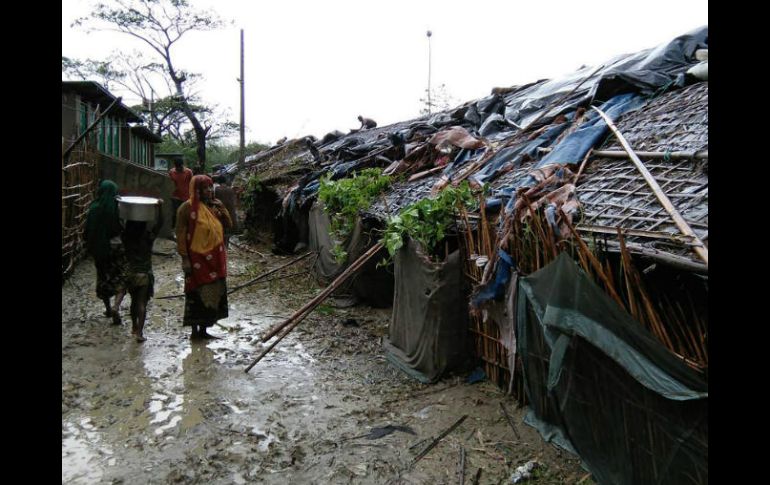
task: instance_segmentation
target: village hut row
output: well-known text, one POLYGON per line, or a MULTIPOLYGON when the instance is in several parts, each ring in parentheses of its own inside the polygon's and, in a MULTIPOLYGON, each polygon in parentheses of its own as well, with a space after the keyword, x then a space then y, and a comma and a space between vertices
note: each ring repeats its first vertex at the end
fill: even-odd
POLYGON ((447 373, 481 366, 488 377, 529 409, 526 421, 560 446, 578 454, 599 483, 708 483, 708 27, 701 27, 653 49, 614 57, 598 67, 585 67, 566 77, 495 90, 488 96, 442 112, 382 127, 292 140, 249 157, 242 168, 231 167, 247 207, 246 225, 252 230, 269 228, 276 251, 292 253, 307 247, 318 252, 313 273, 325 285, 385 236, 397 217, 403 227, 435 209, 423 204, 453 188, 472 191, 476 204, 456 209, 451 226, 437 229, 441 241, 426 249, 417 236, 406 237, 391 257, 385 248, 339 290, 369 305, 394 308, 385 348, 389 361, 416 379, 432 383, 447 373), (327 211, 318 193, 332 182, 358 177, 370 168, 378 168, 392 181, 358 216, 343 238, 331 228, 341 215, 327 211))

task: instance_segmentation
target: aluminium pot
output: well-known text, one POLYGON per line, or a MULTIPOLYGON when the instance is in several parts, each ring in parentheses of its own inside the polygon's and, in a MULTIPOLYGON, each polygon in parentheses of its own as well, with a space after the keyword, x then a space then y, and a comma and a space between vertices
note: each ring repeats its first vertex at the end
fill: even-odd
POLYGON ((159 199, 150 197, 132 196, 118 196, 117 198, 119 209, 119 215, 121 219, 133 221, 143 221, 150 222, 155 220, 157 215, 156 207, 159 203, 159 199))

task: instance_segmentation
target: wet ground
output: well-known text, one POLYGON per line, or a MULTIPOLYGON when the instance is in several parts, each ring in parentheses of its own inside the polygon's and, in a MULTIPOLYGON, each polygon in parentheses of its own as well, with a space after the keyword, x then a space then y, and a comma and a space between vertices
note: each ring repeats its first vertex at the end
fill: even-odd
MULTIPOLYGON (((229 295, 230 316, 210 330, 222 339, 200 343, 189 341, 189 329, 181 326, 183 298, 157 299, 182 292, 181 267, 172 242, 159 239, 153 261, 156 278, 155 299, 150 303, 144 343, 136 343, 130 335, 129 297, 122 303, 123 326, 112 326, 95 294, 95 271, 91 260, 82 261, 62 288, 62 483, 460 483, 463 450, 465 483, 473 483, 480 468, 479 484, 508 483, 515 468, 533 459, 542 464, 527 483, 593 483, 575 457, 543 442, 537 432, 521 422, 525 411, 490 382, 465 384, 465 376, 450 376, 431 386, 414 381, 386 361, 380 343, 386 334, 391 311, 364 307, 336 308, 331 301, 318 308, 247 374, 244 370, 264 347, 258 338, 272 325, 283 320, 321 290, 307 272, 311 257, 274 275, 281 279, 258 283, 229 295), (469 416, 415 464, 414 458, 463 415, 469 416), (515 421, 519 439, 504 418, 501 402, 515 421)), ((232 288, 293 259, 271 255, 265 247, 240 244, 230 249, 228 285, 232 288)))

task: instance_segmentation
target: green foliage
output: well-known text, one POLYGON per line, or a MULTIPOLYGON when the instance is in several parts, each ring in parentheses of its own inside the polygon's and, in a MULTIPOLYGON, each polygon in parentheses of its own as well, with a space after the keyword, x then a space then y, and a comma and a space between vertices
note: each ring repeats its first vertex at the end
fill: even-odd
MULTIPOLYGON (((345 241, 353 231, 359 212, 370 207, 375 198, 390 187, 391 181, 390 177, 382 174, 382 169, 378 168, 365 169, 351 177, 332 181, 330 174, 321 179, 318 197, 324 203, 325 209, 330 218, 331 228, 331 235, 338 241, 345 241)), ((348 255, 337 242, 331 251, 337 261, 342 263, 348 255)))
POLYGON ((316 309, 318 312, 324 315, 333 315, 335 314, 335 310, 334 308, 330 306, 325 304, 320 304, 316 309))
MULTIPOLYGON (((206 150, 206 166, 205 171, 210 174, 212 166, 219 165, 228 165, 237 161, 239 156, 239 145, 212 144, 208 144, 206 150)), ((190 167, 197 159, 197 146, 195 140, 191 140, 187 143, 183 143, 170 136, 164 136, 162 142, 156 148, 156 153, 181 153, 184 155, 185 165, 190 167)), ((245 156, 257 153, 267 146, 257 142, 252 142, 245 146, 245 156)))
POLYGON ((256 195, 264 189, 259 178, 255 175, 251 175, 248 179, 241 198, 241 202, 244 209, 247 214, 252 213, 255 209, 256 199, 256 195))
MULTIPOLYGON (((207 138, 215 139, 215 124, 207 112, 193 112, 194 96, 194 76, 179 66, 177 52, 174 46, 189 32, 205 32, 221 27, 226 24, 212 11, 199 9, 192 6, 188 0, 109 0, 103 2, 99 1, 92 5, 87 16, 79 18, 73 22, 72 26, 82 28, 88 32, 96 30, 119 32, 134 39, 152 56, 152 71, 161 74, 175 100, 179 103, 177 109, 171 110, 176 116, 183 112, 193 129, 185 133, 176 132, 175 136, 181 141, 188 136, 195 139, 201 166, 205 162, 207 138)), ((63 58, 63 68, 78 70, 79 66, 63 58)), ((232 129, 232 123, 224 122, 220 127, 226 132, 232 129)), ((132 76, 136 73, 131 71, 128 76, 132 76)), ((147 98, 145 93, 143 100, 147 98)))
POLYGON ((437 246, 444 240, 448 229, 455 220, 458 210, 462 207, 468 210, 474 210, 477 203, 468 183, 464 181, 459 187, 447 187, 437 197, 424 199, 406 207, 397 215, 390 217, 384 232, 383 241, 391 258, 403 245, 403 236, 408 236, 413 240, 419 242, 425 251, 434 256, 437 246))

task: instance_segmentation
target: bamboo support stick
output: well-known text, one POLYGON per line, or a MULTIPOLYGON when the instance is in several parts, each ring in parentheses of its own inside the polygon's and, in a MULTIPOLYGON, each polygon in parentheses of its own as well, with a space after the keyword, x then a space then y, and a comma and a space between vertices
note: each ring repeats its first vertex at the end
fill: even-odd
POLYGON ((438 172, 447 167, 441 166, 439 167, 435 167, 431 169, 420 172, 413 175, 408 179, 408 182, 412 182, 428 176, 438 172))
POLYGON ((645 180, 655 194, 658 199, 674 221, 681 232, 686 235, 693 237, 699 245, 693 248, 696 253, 704 262, 708 267, 708 250, 692 229, 676 209, 650 173, 641 161, 636 155, 626 140, 606 114, 596 107, 593 107, 605 121, 617 138, 633 162, 642 174, 645 180))
POLYGON ((277 333, 284 329, 287 329, 244 370, 247 372, 266 355, 302 321, 308 315, 335 290, 345 281, 357 271, 383 247, 381 242, 376 244, 360 257, 349 267, 341 274, 321 293, 286 320, 269 331, 267 335, 262 338, 262 342, 265 342, 277 333))
POLYGON ((594 153, 593 149, 589 149, 584 158, 580 166, 577 174, 573 182, 573 185, 577 186, 579 180, 581 176, 589 158, 594 153))
POLYGON ((436 438, 412 461, 410 466, 412 466, 422 459, 431 450, 446 436, 459 426, 469 415, 464 415, 455 422, 455 423, 442 433, 436 438))
POLYGON ((229 290, 228 293, 229 294, 248 286, 278 271, 294 264, 304 259, 312 254, 318 254, 311 251, 292 260, 287 263, 267 272, 260 275, 247 282, 237 286, 229 290))
POLYGON ((516 436, 516 437, 519 441, 521 438, 512 420, 502 402, 499 403, 499 404, 509 425, 513 431, 516 436))
MULTIPOLYGON (((689 259, 652 248, 647 247, 632 243, 626 243, 626 249, 631 253, 639 255, 668 265, 680 269, 700 274, 708 274, 708 267, 701 263, 689 259)), ((608 242, 606 251, 611 252, 619 252, 619 244, 612 242, 608 242)))
POLYGON ((282 329, 291 323, 296 319, 302 319, 351 276, 357 271, 385 245, 381 242, 375 245, 363 254, 335 279, 325 290, 308 302, 285 321, 275 326, 264 335, 261 339, 262 343, 266 342, 282 329))
POLYGON ((626 250, 624 238, 622 236, 621 230, 619 227, 617 230, 620 243, 621 255, 621 266, 623 270, 626 284, 626 288, 628 299, 628 305, 631 315, 636 319, 640 321, 642 320, 641 313, 638 309, 634 295, 634 291, 632 287, 632 278, 630 277, 631 265, 630 257, 627 250, 626 250))
MULTIPOLYGON (((637 151, 636 153, 640 158, 673 160, 708 159, 708 149, 701 151, 677 151, 673 152, 659 151, 637 151)), ((624 159, 628 158, 628 153, 622 150, 594 150, 593 155, 597 157, 607 158, 624 159)), ((552 148, 542 147, 537 149, 540 153, 548 153, 552 151, 552 148)))
POLYGON ((614 288, 609 282, 607 277, 604 272, 601 265, 587 246, 568 219, 565 213, 559 208, 559 212, 562 216, 563 220, 568 227, 577 242, 579 247, 584 253, 599 277, 604 283, 610 295, 623 309, 625 306, 622 300, 617 293, 614 288))

